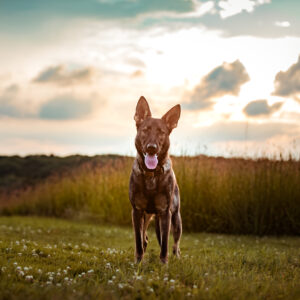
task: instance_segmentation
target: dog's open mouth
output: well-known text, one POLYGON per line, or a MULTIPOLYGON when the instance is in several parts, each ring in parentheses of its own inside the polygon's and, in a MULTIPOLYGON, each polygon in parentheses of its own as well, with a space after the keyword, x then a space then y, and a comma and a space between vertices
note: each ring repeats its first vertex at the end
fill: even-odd
POLYGON ((144 158, 145 164, 147 168, 152 170, 156 168, 158 163, 158 161, 157 154, 152 155, 147 153, 145 155, 144 153, 144 158))

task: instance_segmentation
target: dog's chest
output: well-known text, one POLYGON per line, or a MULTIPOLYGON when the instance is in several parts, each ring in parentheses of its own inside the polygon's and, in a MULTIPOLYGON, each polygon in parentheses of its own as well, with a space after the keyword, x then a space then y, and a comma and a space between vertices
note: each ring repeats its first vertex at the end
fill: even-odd
POLYGON ((157 190, 158 186, 158 177, 154 176, 150 177, 148 177, 144 178, 144 185, 146 190, 148 191, 152 191, 157 190))

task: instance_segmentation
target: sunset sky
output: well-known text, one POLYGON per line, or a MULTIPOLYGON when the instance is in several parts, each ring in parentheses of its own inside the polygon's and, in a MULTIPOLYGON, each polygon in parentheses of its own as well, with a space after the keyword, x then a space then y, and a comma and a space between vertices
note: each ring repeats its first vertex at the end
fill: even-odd
POLYGON ((0 155, 52 153, 57 155, 114 153, 134 155, 135 124, 133 118, 137 101, 142 94, 148 101, 155 117, 160 117, 170 108, 180 102, 182 113, 178 126, 171 135, 171 154, 246 155, 269 155, 275 151, 290 152, 299 156, 300 146, 300 2, 296 0, 230 0, 216 1, 180 0, 85 0, 1 0, 0 9, 0 155))

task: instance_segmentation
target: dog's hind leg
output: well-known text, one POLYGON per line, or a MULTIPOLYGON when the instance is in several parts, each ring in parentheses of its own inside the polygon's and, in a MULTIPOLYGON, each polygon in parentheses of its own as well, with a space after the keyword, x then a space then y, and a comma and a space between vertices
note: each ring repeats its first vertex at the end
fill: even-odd
POLYGON ((177 212, 174 212, 171 219, 174 242, 173 249, 173 254, 177 256, 178 258, 180 255, 180 249, 179 247, 180 239, 182 232, 182 225, 181 216, 179 211, 175 211, 177 212))
POLYGON ((155 230, 157 239, 160 247, 161 247, 161 237, 160 224, 160 220, 158 215, 156 215, 155 218, 155 230))
POLYGON ((145 253, 147 246, 148 242, 147 229, 149 225, 153 215, 151 214, 145 214, 144 217, 143 235, 143 248, 145 253))

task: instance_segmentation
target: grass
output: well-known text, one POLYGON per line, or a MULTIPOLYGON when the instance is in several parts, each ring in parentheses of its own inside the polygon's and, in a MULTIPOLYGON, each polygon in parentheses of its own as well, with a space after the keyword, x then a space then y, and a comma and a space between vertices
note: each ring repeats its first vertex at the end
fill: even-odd
MULTIPOLYGON (((228 159, 199 156, 197 157, 173 157, 174 168, 178 181, 181 193, 181 209, 184 226, 186 231, 265 235, 276 234, 300 235, 300 161, 290 159, 289 161, 264 159, 255 160, 247 159, 228 159)), ((130 212, 131 208, 128 197, 128 184, 133 158, 124 157, 114 158, 107 157, 104 164, 86 164, 63 175, 58 174, 47 179, 34 187, 8 194, 0 195, 0 215, 37 215, 89 220, 104 224, 125 225, 131 225, 130 212)))
POLYGON ((131 228, 92 224, 49 218, 27 217, 0 217, 0 299, 158 299, 278 299, 300 299, 300 237, 263 237, 198 233, 189 234, 184 233, 181 244, 182 256, 180 260, 170 257, 169 265, 162 265, 159 261, 159 250, 154 236, 154 232, 150 230, 150 244, 142 264, 136 265, 133 258, 133 233, 131 228))

